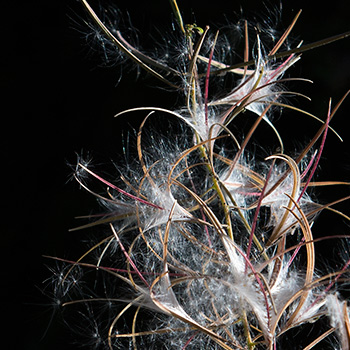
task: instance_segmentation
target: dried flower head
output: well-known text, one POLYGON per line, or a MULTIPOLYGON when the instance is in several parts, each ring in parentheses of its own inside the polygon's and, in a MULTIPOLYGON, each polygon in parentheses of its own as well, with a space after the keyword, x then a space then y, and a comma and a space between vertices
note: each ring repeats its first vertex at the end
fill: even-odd
POLYGON ((294 79, 285 77, 285 72, 300 59, 300 53, 314 47, 349 35, 341 35, 312 44, 285 49, 286 40, 301 12, 271 48, 264 45, 261 32, 252 29, 246 20, 241 22, 244 44, 243 63, 224 62, 232 48, 220 32, 210 33, 210 29, 185 24, 175 0, 170 1, 180 34, 174 48, 182 48, 181 54, 158 58, 151 57, 125 39, 117 26, 117 21, 103 22, 86 1, 81 0, 93 22, 88 26, 96 28, 97 37, 105 47, 113 48, 184 97, 184 107, 172 110, 156 107, 135 108, 118 114, 146 111, 136 137, 137 160, 120 169, 120 180, 114 181, 101 176, 98 169, 92 169, 88 161, 78 160, 75 177, 82 187, 97 197, 104 207, 104 214, 79 228, 103 225, 111 232, 75 261, 65 261, 71 266, 58 279, 56 288, 64 308, 75 308, 82 317, 79 328, 92 331, 91 348, 122 349, 258 349, 311 348, 318 344, 324 344, 330 336, 335 349, 348 349, 350 336, 349 307, 335 287, 347 280, 350 257, 346 257, 339 271, 323 272, 317 264, 316 249, 317 242, 331 237, 314 239, 312 229, 315 217, 323 210, 333 210, 349 221, 349 216, 334 209, 333 205, 350 197, 345 197, 333 203, 321 204, 310 194, 309 188, 319 185, 350 185, 338 182, 314 182, 313 176, 319 163, 328 132, 336 133, 329 125, 343 99, 333 107, 331 101, 324 120, 287 104, 285 84, 294 79), (317 119, 319 127, 313 139, 296 157, 285 153, 282 139, 273 124, 273 114, 284 107, 317 119), (279 151, 261 159, 247 149, 262 122, 274 130, 279 151), (158 114, 164 118, 178 119, 182 133, 164 136, 151 131, 145 136, 148 120, 158 114), (255 118, 250 128, 242 137, 235 135, 234 127, 237 117, 248 118, 255 118), (293 337, 293 329, 310 331, 307 325, 312 325, 312 338, 293 337), (106 188, 104 193, 94 190, 87 177, 106 188), (92 285, 82 283, 84 270, 88 282, 92 280, 92 285), (78 270, 80 279, 75 283, 71 280, 78 270), (254 40, 251 59, 249 44, 254 40))

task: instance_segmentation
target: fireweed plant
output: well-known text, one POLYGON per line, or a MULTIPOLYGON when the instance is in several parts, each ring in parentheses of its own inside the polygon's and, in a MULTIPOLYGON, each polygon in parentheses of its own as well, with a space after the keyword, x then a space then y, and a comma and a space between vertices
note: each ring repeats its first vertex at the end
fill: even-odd
POLYGON ((170 1, 178 33, 172 39, 168 54, 154 57, 127 41, 118 27, 118 18, 107 17, 102 21, 86 1, 81 0, 90 18, 86 23, 100 43, 106 57, 118 57, 123 62, 128 60, 158 79, 163 86, 183 96, 184 106, 173 110, 147 106, 121 112, 118 116, 142 111, 146 115, 135 135, 136 160, 130 159, 128 164, 118 167, 119 178, 112 180, 90 165, 90 160, 79 156, 74 175, 81 187, 96 197, 103 207, 102 214, 92 215, 93 220, 73 230, 100 225, 103 238, 93 244, 79 259, 72 261, 57 258, 64 266, 55 275, 54 291, 57 302, 69 314, 76 312, 76 328, 85 336, 91 335, 88 345, 95 349, 285 349, 309 349, 318 346, 349 350, 350 336, 349 306, 337 288, 343 283, 348 283, 350 256, 345 256, 340 270, 322 271, 323 264, 317 261, 317 244, 323 240, 341 239, 346 243, 347 237, 332 236, 314 239, 312 229, 314 219, 321 211, 328 210, 348 221, 350 217, 334 208, 335 204, 350 199, 345 197, 331 203, 319 204, 312 196, 312 187, 330 185, 349 186, 349 182, 317 182, 313 179, 329 132, 338 135, 331 127, 331 120, 345 97, 335 104, 330 103, 323 119, 288 104, 288 95, 306 97, 284 89, 288 81, 305 79, 286 78, 286 71, 300 59, 301 52, 346 37, 347 33, 306 45, 301 42, 292 47, 288 45, 289 35, 299 16, 299 12, 284 33, 271 45, 267 31, 246 21, 237 24, 243 40, 242 62, 230 62, 232 45, 226 30, 211 32, 210 28, 184 23, 176 1, 170 1), (273 115, 288 108, 306 118, 314 118, 318 129, 311 141, 296 156, 285 153, 283 141, 273 123, 273 115), (276 151, 262 159, 249 148, 261 124, 268 124, 276 137, 276 151), (156 115, 179 122, 179 132, 161 135, 155 130, 147 130, 149 122, 156 115), (250 118, 252 125, 242 136, 234 127, 239 118, 250 118), (102 191, 95 188, 102 184, 102 191))

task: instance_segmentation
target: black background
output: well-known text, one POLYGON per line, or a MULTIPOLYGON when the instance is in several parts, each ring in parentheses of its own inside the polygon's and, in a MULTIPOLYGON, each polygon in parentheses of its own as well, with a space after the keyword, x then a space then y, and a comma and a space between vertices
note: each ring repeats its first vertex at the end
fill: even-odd
MULTIPOLYGON (((63 329, 57 318, 47 327, 53 313, 50 299, 42 291, 43 281, 51 275, 45 266, 53 263, 41 255, 49 255, 76 259, 80 240, 84 238, 84 231, 69 233, 68 229, 75 226, 74 216, 88 214, 95 201, 78 189, 78 185, 69 180, 71 171, 67 163, 75 163, 75 152, 92 151, 95 159, 103 161, 117 157, 121 149, 121 130, 129 124, 137 127, 139 120, 117 120, 112 116, 125 108, 146 105, 172 108, 177 100, 173 94, 152 88, 153 79, 136 79, 136 74, 125 75, 119 84, 119 67, 106 68, 98 67, 103 60, 87 46, 84 38, 74 28, 74 21, 86 15, 79 1, 60 1, 12 2, 3 8, 2 49, 1 82, 3 102, 1 134, 2 188, 1 252, 1 311, 2 318, 5 323, 4 337, 11 343, 10 349, 69 349, 69 331, 63 329)), ((301 61, 291 71, 291 76, 299 76, 313 80, 314 85, 299 88, 313 99, 302 107, 325 119, 329 97, 336 103, 350 87, 350 38, 303 54, 301 61)), ((283 5, 282 19, 283 27, 287 26, 301 7, 303 12, 293 32, 296 37, 302 39, 307 43, 350 30, 348 17, 350 12, 349 2, 340 0, 321 4, 317 1, 291 1, 283 5)), ((342 144, 330 132, 322 159, 319 179, 350 180, 350 122, 350 104, 348 98, 332 121, 332 125, 346 140, 342 144)), ((225 22, 225 18, 235 20, 242 6, 246 18, 267 10, 260 1, 216 1, 212 2, 178 0, 187 23, 195 22, 202 27, 211 22, 225 22)), ((130 1, 114 1, 124 14, 127 9, 134 25, 140 32, 140 40, 151 46, 151 40, 146 33, 154 32, 155 27, 171 31, 171 11, 167 1, 130 1)), ((317 122, 292 116, 278 124, 283 136, 293 135, 292 143, 306 143, 318 128, 317 122)), ((340 219, 333 223, 334 216, 325 215, 317 226, 320 235, 350 232, 340 219)), ((349 188, 334 189, 323 191, 321 197, 323 201, 336 199, 338 194, 349 195, 349 188)), ((266 8, 279 7, 279 2, 266 2, 266 8)), ((349 202, 340 207, 349 214, 349 202)), ((98 11, 97 2, 91 2, 98 11)))

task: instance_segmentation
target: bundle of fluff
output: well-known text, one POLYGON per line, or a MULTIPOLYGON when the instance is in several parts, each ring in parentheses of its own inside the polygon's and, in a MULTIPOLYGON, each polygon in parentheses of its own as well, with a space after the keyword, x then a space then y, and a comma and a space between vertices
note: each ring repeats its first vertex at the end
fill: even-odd
POLYGON ((285 72, 300 59, 301 44, 286 50, 288 36, 299 14, 272 48, 263 42, 264 30, 257 31, 245 21, 240 22, 244 43, 243 62, 239 64, 223 61, 229 54, 228 36, 192 25, 185 25, 175 1, 171 1, 179 34, 174 47, 182 49, 181 53, 154 58, 125 40, 115 21, 102 21, 85 0, 83 4, 93 21, 89 23, 103 47, 128 59, 183 96, 184 106, 174 110, 152 107, 137 108, 119 114, 143 110, 145 117, 135 138, 137 159, 118 169, 121 176, 113 180, 101 176, 98 168, 92 168, 87 160, 79 158, 74 176, 82 187, 97 197, 103 208, 101 216, 79 228, 97 226, 105 236, 77 260, 65 263, 63 270, 56 274, 55 295, 66 314, 75 314, 74 323, 89 345, 93 349, 298 349, 319 346, 345 350, 349 348, 350 326, 348 305, 335 287, 347 282, 349 258, 345 256, 341 270, 322 272, 316 257, 317 240, 313 239, 312 226, 317 214, 326 209, 331 211, 334 203, 320 204, 310 195, 309 189, 318 184, 312 179, 318 165, 328 132, 335 132, 329 125, 336 109, 330 104, 325 120, 314 117, 319 128, 310 143, 296 156, 285 153, 282 139, 273 125, 273 116, 283 108, 292 108, 297 113, 311 115, 287 104, 285 84, 289 79, 285 72), (279 151, 262 158, 247 149, 262 123, 267 123, 275 134, 279 151), (163 135, 149 128, 155 116, 178 121, 178 132, 163 135), (236 135, 234 126, 238 118, 250 118, 252 124, 244 135, 236 135), (94 190, 94 184, 103 185, 104 192, 94 190), (209 93, 213 86, 218 93, 209 93))

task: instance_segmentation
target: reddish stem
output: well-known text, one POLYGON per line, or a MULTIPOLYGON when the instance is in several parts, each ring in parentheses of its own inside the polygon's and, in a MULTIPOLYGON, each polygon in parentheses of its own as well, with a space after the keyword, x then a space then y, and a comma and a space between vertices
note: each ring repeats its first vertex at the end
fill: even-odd
MULTIPOLYGON (((247 251, 247 258, 249 261, 249 258, 251 250, 253 236, 254 236, 259 213, 262 202, 269 179, 272 173, 274 162, 273 163, 270 168, 269 172, 267 176, 261 193, 258 200, 257 206, 255 212, 253 221, 250 234, 248 246, 247 251)), ((246 265, 246 273, 247 271, 247 263, 246 265)))
POLYGON ((110 224, 110 226, 115 237, 117 241, 127 260, 128 260, 130 264, 133 268, 136 273, 145 284, 149 289, 150 287, 150 285, 149 284, 138 269, 128 253, 126 251, 124 247, 119 238, 119 237, 112 224, 110 224))
POLYGON ((116 190, 122 194, 137 201, 155 208, 158 209, 163 210, 163 208, 159 206, 142 199, 127 192, 114 185, 101 177, 80 163, 78 164, 86 171, 97 179, 105 184, 110 187, 116 190))
POLYGON ((297 203, 299 202, 306 190, 315 172, 321 157, 324 147, 328 129, 330 120, 331 112, 331 101, 330 99, 329 106, 327 117, 325 124, 325 127, 321 143, 318 154, 315 161, 308 179, 307 180, 304 187, 299 196, 297 203))

